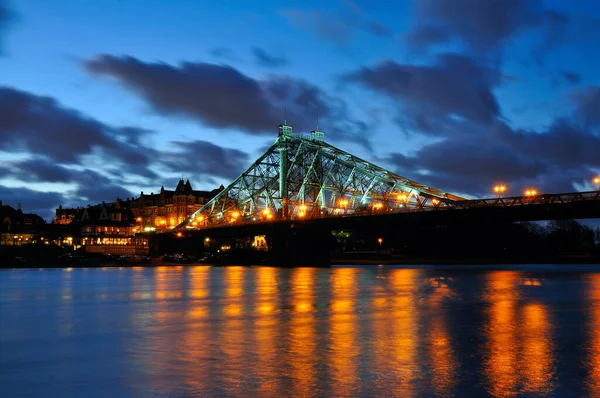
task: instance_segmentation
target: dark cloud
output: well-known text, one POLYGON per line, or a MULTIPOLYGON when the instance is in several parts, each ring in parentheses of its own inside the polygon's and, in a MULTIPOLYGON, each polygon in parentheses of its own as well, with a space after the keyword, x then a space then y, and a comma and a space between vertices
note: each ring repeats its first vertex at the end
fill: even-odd
POLYGON ((211 50, 210 49, 210 54, 217 58, 230 62, 236 62, 240 61, 240 60, 231 49, 222 47, 218 47, 211 50))
POLYGON ((87 118, 75 111, 62 107, 53 98, 39 96, 9 88, 0 88, 0 149, 14 152, 15 148, 27 150, 34 153, 42 153, 54 160, 66 163, 72 163, 77 162, 80 155, 90 153, 94 147, 109 147, 113 146, 105 126, 94 120, 87 118))
POLYGON ((199 141, 186 142, 176 141, 170 143, 176 150, 175 152, 167 152, 163 154, 162 161, 168 168, 175 172, 182 172, 211 177, 220 177, 225 179, 232 180, 241 174, 250 164, 250 158, 248 154, 236 149, 222 147, 206 141, 197 140, 199 141))
POLYGON ((345 8, 338 13, 326 13, 319 10, 286 9, 279 11, 281 15, 286 18, 289 23, 294 26, 301 29, 307 29, 312 31, 324 39, 338 45, 345 45, 360 31, 379 37, 387 37, 391 36, 391 32, 389 28, 375 20, 368 17, 364 10, 354 2, 349 0, 341 1, 345 8))
POLYGON ((13 170, 16 176, 23 180, 29 180, 41 182, 70 182, 73 177, 73 172, 66 168, 45 159, 36 158, 38 159, 30 159, 13 163, 13 170))
POLYGON ((425 25, 420 25, 415 28, 404 36, 401 37, 405 41, 414 49, 422 50, 427 48, 432 45, 437 45, 450 40, 451 36, 447 31, 437 26, 425 25))
POLYGON ((151 150, 141 145, 141 137, 147 135, 148 131, 132 127, 114 128, 85 116, 74 110, 63 107, 56 100, 5 87, 0 87, 0 150, 15 152, 21 151, 33 153, 47 158, 55 162, 66 164, 78 164, 84 156, 98 152, 104 156, 126 165, 147 166, 151 161, 150 155, 151 150))
POLYGON ((386 158, 388 162, 398 168, 399 172, 436 188, 460 194, 468 194, 481 197, 491 195, 491 187, 496 183, 503 182, 511 187, 511 194, 519 195, 528 187, 535 187, 541 192, 564 192, 577 190, 574 184, 585 182, 594 169, 600 168, 600 137, 582 129, 570 120, 558 120, 544 132, 514 130, 502 122, 495 122, 488 127, 487 134, 473 134, 467 137, 449 137, 441 141, 425 146, 411 156, 395 153, 386 158))
POLYGON ((21 203, 23 212, 38 214, 47 221, 51 220, 55 210, 61 203, 65 203, 66 200, 61 193, 55 192, 42 192, 20 187, 21 188, 8 187, 0 185, 0 197, 5 205, 9 205, 16 209, 19 203, 21 203))
POLYGON ((582 79, 581 75, 579 73, 566 71, 561 71, 560 74, 563 79, 568 83, 575 85, 581 83, 582 79))
POLYGON ((284 66, 288 63, 287 59, 281 56, 270 54, 264 50, 260 48, 254 48, 252 51, 256 59, 257 63, 263 66, 273 68, 284 66))
POLYGON ((270 104, 265 100, 260 83, 229 66, 203 63, 182 63, 179 67, 161 63, 146 63, 132 57, 114 57, 106 54, 84 62, 85 69, 93 74, 111 76, 146 99, 157 112, 170 115, 182 115, 198 119, 207 125, 220 128, 238 128, 252 133, 259 134, 272 130, 276 119, 270 114, 272 110, 270 104))
POLYGON ((80 200, 91 204, 99 203, 103 201, 112 202, 118 197, 123 198, 134 196, 132 192, 124 188, 117 182, 112 180, 93 170, 86 170, 75 173, 72 182, 77 182, 77 187, 75 194, 80 200))
POLYGON ((307 82, 284 76, 271 75, 265 80, 254 79, 229 66, 204 63, 193 63, 185 62, 177 66, 160 63, 147 63, 132 57, 116 57, 108 55, 102 55, 94 59, 85 61, 84 66, 90 73, 113 77, 126 87, 141 95, 156 111, 166 115, 179 115, 197 120, 206 125, 219 128, 237 129, 254 135, 273 134, 277 126, 283 121, 284 110, 287 106, 288 121, 299 131, 312 130, 318 113, 323 124, 332 130, 345 130, 344 134, 333 133, 333 136, 340 139, 365 142, 365 138, 356 131, 347 129, 353 126, 359 126, 348 115, 344 101, 330 96, 317 87, 307 82))
POLYGON ((443 134, 458 118, 479 123, 490 123, 501 114, 500 107, 492 91, 502 80, 502 74, 496 70, 480 64, 466 56, 455 54, 444 54, 439 56, 436 64, 423 66, 418 65, 400 64, 390 60, 385 61, 371 68, 366 67, 344 77, 346 81, 356 82, 376 92, 384 94, 395 102, 400 107, 399 120, 403 125, 407 119, 410 128, 426 133, 443 134))
MULTIPOLYGON (((416 0, 414 5, 416 22, 414 29, 405 38, 408 44, 414 48, 425 47, 455 40, 463 44, 470 50, 481 54, 495 52, 502 46, 519 34, 530 28, 545 28, 550 35, 554 32, 553 28, 566 18, 563 14, 547 9, 541 0, 509 0, 495 1, 461 0, 448 1, 444 0, 416 0)), ((546 41, 551 40, 551 36, 547 36, 546 41)))
POLYGON ((583 124, 590 128, 596 128, 600 127, 600 86, 589 86, 574 93, 572 97, 577 107, 576 116, 581 120, 583 124))
MULTIPOLYGON (((10 88, 0 88, 0 150, 27 156, 25 160, 5 161, 0 168, 1 175, 29 183, 60 183, 73 185, 75 189, 62 193, 61 198, 67 198, 73 203, 95 203, 114 200, 117 196, 124 197, 132 194, 122 187, 124 179, 134 177, 136 183, 141 184, 158 176, 150 168, 160 156, 158 151, 144 144, 152 133, 148 130, 130 126, 122 127, 113 127, 90 118, 74 110, 66 108, 52 98, 40 96, 10 88), (94 164, 94 159, 102 159, 102 169, 110 174, 110 178, 88 168, 94 164)), ((16 190, 11 197, 16 197, 25 191, 16 190)), ((42 200, 53 196, 37 195, 42 200)), ((56 206, 60 203, 47 203, 48 207, 56 206)))

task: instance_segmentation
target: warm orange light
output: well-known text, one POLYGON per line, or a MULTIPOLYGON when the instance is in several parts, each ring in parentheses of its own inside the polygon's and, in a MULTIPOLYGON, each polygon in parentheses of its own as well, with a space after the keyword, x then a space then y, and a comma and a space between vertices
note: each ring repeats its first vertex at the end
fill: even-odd
POLYGON ((139 216, 136 220, 137 222, 141 222, 142 220, 141 216, 140 218, 139 216))
POLYGON ((270 213, 268 215, 267 213, 267 218, 270 219, 274 218, 273 217, 270 213))
POLYGON ((439 200, 434 198, 433 200, 432 198, 432 203, 435 205, 439 203, 439 200))
POLYGON ((348 200, 344 199, 342 200, 340 200, 340 204, 341 206, 345 206, 348 205, 348 200))
POLYGON ((593 180, 594 183, 596 184, 600 184, 600 177, 595 177, 593 180))
POLYGON ((233 212, 232 215, 232 217, 235 218, 239 217, 240 213, 236 211, 237 212, 233 212))
POLYGON ((494 191, 497 193, 501 193, 506 191, 506 186, 504 185, 498 185, 494 186, 494 191))
POLYGON ((179 231, 177 234, 177 237, 181 237, 182 235, 181 231, 180 233, 179 231))
POLYGON ((204 217, 202 216, 198 216, 197 218, 197 222, 198 221, 200 222, 204 220, 204 217))
POLYGON ((526 190, 525 192, 525 196, 535 196, 537 195, 537 191, 532 189, 533 190, 526 190))
POLYGON ((298 215, 299 217, 303 217, 305 216, 305 212, 303 211, 299 211, 298 215))

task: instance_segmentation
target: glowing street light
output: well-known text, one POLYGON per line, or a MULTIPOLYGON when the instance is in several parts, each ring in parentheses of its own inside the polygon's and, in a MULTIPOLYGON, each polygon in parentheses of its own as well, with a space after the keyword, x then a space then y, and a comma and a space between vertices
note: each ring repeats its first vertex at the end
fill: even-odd
POLYGON ((494 190, 498 196, 499 198, 506 190, 506 186, 504 185, 496 185, 495 187, 494 185, 494 190))
POLYGON ((304 217, 306 215, 306 211, 307 207, 305 205, 301 205, 300 207, 299 205, 298 217, 304 217))
POLYGON ((598 185, 600 189, 600 176, 598 176, 593 179, 594 184, 598 185))
POLYGON ((377 239, 377 240, 379 244, 381 249, 383 240, 381 237, 377 239))
POLYGON ((532 190, 526 190, 525 192, 525 196, 532 197, 537 195, 537 191, 534 189, 530 189, 532 190))

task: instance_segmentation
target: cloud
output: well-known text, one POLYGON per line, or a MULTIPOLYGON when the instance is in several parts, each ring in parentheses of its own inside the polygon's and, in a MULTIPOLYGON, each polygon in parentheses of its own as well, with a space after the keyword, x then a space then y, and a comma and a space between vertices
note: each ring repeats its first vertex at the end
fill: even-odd
POLYGON ((576 115, 584 124, 590 128, 596 128, 600 127, 600 86, 590 86, 576 91, 572 96, 572 98, 576 105, 576 115))
POLYGON ((65 167, 56 164, 46 159, 40 158, 36 158, 12 163, 11 172, 22 180, 29 180, 41 182, 64 182, 62 183, 70 182, 73 178, 73 172, 65 167))
POLYGON ((102 155, 126 164, 147 166, 151 161, 148 150, 140 142, 140 138, 150 132, 133 127, 115 128, 88 117, 74 110, 66 108, 53 99, 5 87, 0 87, 0 150, 15 152, 22 151, 41 155, 55 162, 66 164, 78 164, 83 156, 99 151, 102 155))
MULTIPOLYGON (((111 201, 118 196, 124 197, 132 194, 121 186, 126 178, 135 178, 136 182, 157 179, 157 174, 149 168, 160 163, 154 161, 160 157, 159 151, 144 144, 153 131, 131 126, 115 127, 100 122, 72 109, 67 108, 51 97, 45 97, 6 87, 0 87, 0 150, 25 155, 25 159, 4 162, 0 168, 1 175, 28 183, 56 183, 73 185, 74 189, 60 194, 61 201, 68 199, 71 203, 111 201), (93 169, 95 159, 100 159, 102 170, 111 176, 107 177, 93 169)), ((18 189, 9 196, 19 198, 19 194, 29 192, 18 189)), ((39 200, 56 198, 51 195, 36 195, 39 200)), ((48 202, 46 209, 61 204, 48 202)))
POLYGON ((444 0, 416 0, 414 5, 415 27, 404 38, 407 44, 414 49, 437 45, 441 43, 459 42, 469 50, 479 54, 497 53, 500 48, 519 34, 529 29, 536 28, 545 31, 544 40, 546 46, 552 41, 556 32, 556 27, 564 22, 567 16, 548 9, 541 0, 511 0, 495 1, 461 0, 448 1, 444 0))
POLYGON ((410 156, 398 153, 390 154, 386 159, 388 163, 394 165, 398 171, 422 183, 458 194, 467 194, 486 197, 491 195, 490 188, 496 183, 502 182, 509 185, 512 195, 521 195, 526 188, 533 186, 541 192, 568 192, 576 190, 575 183, 583 184, 595 169, 600 169, 600 138, 577 125, 573 120, 558 119, 547 130, 539 132, 516 130, 497 120, 486 128, 486 134, 471 134, 467 137, 448 137, 438 142, 424 146, 410 156))
POLYGON ((38 214, 48 221, 52 219, 55 208, 62 203, 65 203, 66 200, 61 193, 55 192, 42 192, 25 188, 17 188, 0 185, 0 198, 2 198, 3 205, 9 205, 16 209, 19 203, 21 203, 23 212, 38 214))
POLYGON ((338 13, 326 13, 319 10, 311 9, 304 10, 295 8, 281 10, 280 14, 287 20, 289 24, 297 28, 310 30, 322 38, 331 42, 337 45, 345 45, 359 32, 364 32, 377 37, 387 37, 391 36, 391 31, 384 25, 373 19, 368 17, 363 9, 359 7, 356 3, 349 0, 346 0, 341 2, 345 7, 338 13))
POLYGON ((581 83, 582 79, 581 75, 579 73, 566 71, 561 71, 560 74, 563 79, 568 83, 575 85, 581 83))
POLYGON ((287 59, 281 56, 270 54, 264 50, 260 48, 254 48, 252 51, 255 57, 258 64, 267 67, 274 68, 283 66, 288 63, 287 59))
MULTIPOLYGON (((324 125, 331 126, 331 130, 341 130, 340 119, 346 127, 352 126, 352 121, 347 113, 344 101, 330 96, 319 88, 305 81, 278 75, 271 75, 263 80, 254 79, 227 65, 184 62, 177 66, 161 63, 147 63, 132 57, 117 57, 109 55, 102 55, 84 62, 84 68, 92 74, 111 77, 146 100, 154 110, 162 114, 184 117, 198 121, 204 125, 218 128, 238 130, 254 135, 272 135, 277 125, 281 124, 286 106, 289 122, 299 131, 312 130, 318 113, 324 125)), ((336 138, 348 140, 366 140, 354 131, 350 131, 345 134, 333 134, 336 138)))
POLYGON ((103 201, 112 202, 118 197, 123 198, 134 196, 132 192, 122 187, 118 182, 106 177, 95 171, 89 169, 73 173, 73 182, 77 182, 77 188, 74 194, 79 197, 78 201, 83 201, 90 204, 99 203, 103 201))
POLYGON ((210 50, 210 54, 215 57, 221 59, 231 62, 236 62, 240 61, 240 60, 231 49, 222 47, 218 47, 210 50))
POLYGON ((170 143, 176 150, 175 152, 167 152, 162 155, 162 162, 173 171, 190 173, 196 176, 220 177, 225 179, 232 180, 241 174, 250 164, 250 158, 248 154, 236 149, 222 147, 206 141, 197 140, 197 141, 188 142, 174 141, 170 143))
POLYGON ((397 104, 399 111, 398 121, 403 125, 407 119, 409 128, 431 134, 443 134, 449 131, 449 126, 453 126, 457 119, 481 123, 490 123, 501 114, 500 106, 492 91, 503 79, 501 72, 481 64, 467 56, 456 54, 441 54, 434 65, 421 65, 399 64, 391 60, 386 60, 371 68, 365 67, 344 76, 344 80, 358 83, 374 91, 385 95, 397 104))

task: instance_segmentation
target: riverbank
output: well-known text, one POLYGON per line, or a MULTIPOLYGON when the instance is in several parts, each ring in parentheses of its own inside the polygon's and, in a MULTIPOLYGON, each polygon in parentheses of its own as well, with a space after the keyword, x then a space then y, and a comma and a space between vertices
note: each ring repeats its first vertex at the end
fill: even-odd
MULTIPOLYGON (((381 254, 371 254, 373 255, 349 256, 340 255, 331 259, 330 266, 383 265, 446 265, 450 266, 491 265, 536 264, 555 264, 600 265, 600 257, 581 255, 548 256, 528 257, 483 257, 477 258, 423 257, 381 254)), ((279 266, 265 262, 261 263, 241 262, 224 263, 220 262, 201 262, 179 263, 168 262, 160 258, 154 258, 144 263, 125 263, 97 258, 89 258, 82 262, 65 264, 57 263, 36 264, 32 263, 22 263, 0 264, 0 268, 8 269, 21 268, 45 268, 49 269, 58 268, 92 268, 115 267, 123 268, 140 267, 159 267, 208 266, 242 265, 249 266, 279 266)))

